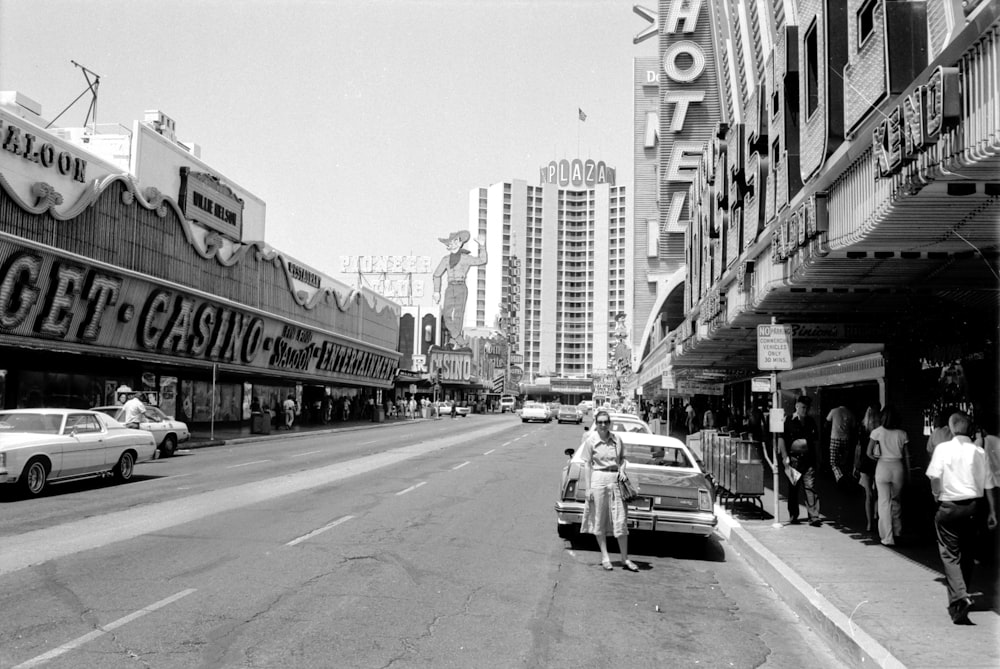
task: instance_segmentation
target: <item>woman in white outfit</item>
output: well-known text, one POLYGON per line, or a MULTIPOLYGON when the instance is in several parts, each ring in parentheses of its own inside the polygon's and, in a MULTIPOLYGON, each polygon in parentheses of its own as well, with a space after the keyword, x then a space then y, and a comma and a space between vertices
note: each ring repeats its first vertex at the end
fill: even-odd
POLYGON ((639 569, 628 557, 628 543, 627 514, 618 483, 626 474, 626 462, 621 441, 610 429, 611 420, 607 411, 601 410, 595 414, 594 428, 587 433, 579 453, 579 460, 590 469, 590 482, 580 532, 595 534, 602 556, 602 567, 606 570, 613 570, 607 547, 607 534, 613 534, 618 543, 624 569, 635 572, 639 569))
POLYGON ((875 471, 875 483, 877 491, 878 519, 878 529, 882 544, 892 546, 902 532, 900 499, 909 467, 908 442, 907 434, 902 430, 897 428, 898 420, 893 409, 886 407, 881 414, 881 425, 871 432, 867 452, 869 457, 877 460, 875 471))

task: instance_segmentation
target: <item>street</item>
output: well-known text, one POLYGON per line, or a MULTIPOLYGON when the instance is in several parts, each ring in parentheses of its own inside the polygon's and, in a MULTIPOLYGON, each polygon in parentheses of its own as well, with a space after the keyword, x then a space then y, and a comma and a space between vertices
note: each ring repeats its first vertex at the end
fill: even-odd
POLYGON ((206 667, 764 667, 840 667, 831 651, 722 540, 633 534, 629 551, 642 570, 634 575, 619 568, 604 573, 592 536, 569 542, 557 537, 553 510, 565 448, 579 444, 579 425, 523 424, 507 413, 183 451, 177 457, 139 465, 136 480, 121 487, 94 480, 56 486, 39 500, 0 500, 0 667, 206 667))

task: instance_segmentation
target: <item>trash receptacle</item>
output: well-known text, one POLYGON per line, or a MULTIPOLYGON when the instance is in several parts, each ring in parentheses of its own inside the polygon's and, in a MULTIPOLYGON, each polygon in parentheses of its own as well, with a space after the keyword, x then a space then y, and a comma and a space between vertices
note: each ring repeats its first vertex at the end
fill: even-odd
POLYGON ((265 411, 258 413, 254 412, 251 416, 251 433, 256 434, 269 434, 271 431, 271 416, 269 411, 265 411))
POLYGON ((383 406, 374 407, 372 420, 375 422, 380 423, 385 421, 385 410, 383 406))

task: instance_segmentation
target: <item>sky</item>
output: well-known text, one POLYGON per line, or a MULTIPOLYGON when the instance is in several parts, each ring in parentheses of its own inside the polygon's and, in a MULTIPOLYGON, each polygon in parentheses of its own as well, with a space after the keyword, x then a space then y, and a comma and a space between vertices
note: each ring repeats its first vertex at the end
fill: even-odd
MULTIPOLYGON (((539 167, 553 159, 594 158, 616 168, 618 183, 632 184, 632 59, 656 55, 656 37, 634 46, 631 38, 649 26, 628 0, 81 0, 0 0, 0 90, 16 90, 41 104, 43 117, 51 120, 85 90, 86 80, 72 60, 100 76, 96 122, 130 124, 154 108, 175 119, 178 139, 200 144, 202 160, 224 177, 267 202, 265 242, 325 274, 338 277, 341 255, 429 255, 434 262, 446 252, 439 238, 468 227, 469 191, 514 178, 537 184, 539 167)), ((57 126, 83 126, 91 99, 87 94, 60 117, 57 126)), ((655 10, 656 0, 637 3, 655 10)))

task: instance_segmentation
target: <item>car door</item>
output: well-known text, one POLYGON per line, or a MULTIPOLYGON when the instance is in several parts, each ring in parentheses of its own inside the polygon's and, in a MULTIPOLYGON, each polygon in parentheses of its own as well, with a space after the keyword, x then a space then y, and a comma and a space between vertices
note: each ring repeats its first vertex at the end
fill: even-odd
POLYGON ((162 443, 165 436, 171 428, 170 424, 163 413, 154 407, 147 407, 145 414, 140 421, 140 429, 146 430, 152 433, 156 444, 158 445, 162 443))
POLYGON ((88 413, 72 413, 67 415, 62 438, 63 445, 62 470, 57 476, 62 477, 83 475, 106 470, 105 433, 101 425, 93 415, 88 413))

